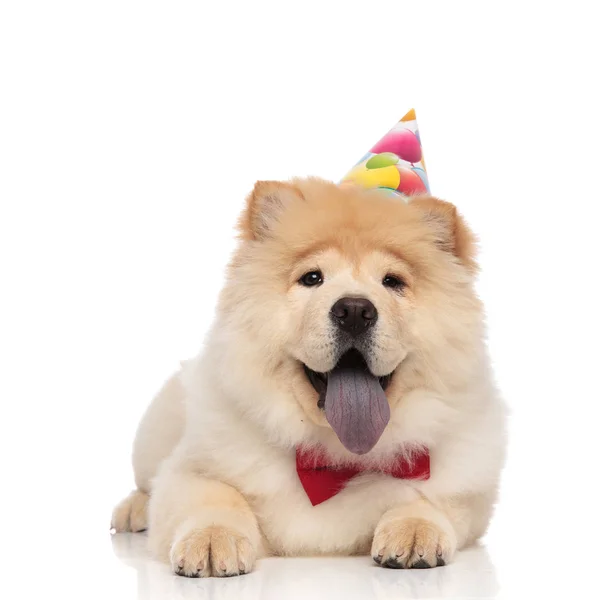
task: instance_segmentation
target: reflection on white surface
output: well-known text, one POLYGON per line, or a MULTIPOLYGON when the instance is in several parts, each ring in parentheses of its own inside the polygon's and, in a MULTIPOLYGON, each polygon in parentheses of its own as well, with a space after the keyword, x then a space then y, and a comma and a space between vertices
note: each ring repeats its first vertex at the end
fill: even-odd
POLYGON ((154 600, 172 598, 203 600, 316 600, 321 598, 331 600, 372 600, 394 600, 402 598, 495 598, 499 591, 494 567, 485 547, 476 547, 459 553, 454 563, 445 567, 426 570, 390 570, 376 566, 369 557, 333 558, 270 558, 259 561, 254 572, 245 576, 229 578, 189 579, 172 574, 168 566, 152 559, 146 547, 146 537, 142 534, 119 534, 112 536, 113 551, 120 561, 137 571, 137 600, 154 600))

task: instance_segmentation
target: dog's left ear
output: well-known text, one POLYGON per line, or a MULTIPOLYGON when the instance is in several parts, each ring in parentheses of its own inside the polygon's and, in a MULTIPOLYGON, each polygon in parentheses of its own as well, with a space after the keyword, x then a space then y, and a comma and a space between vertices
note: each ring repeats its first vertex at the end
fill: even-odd
POLYGON ((437 244, 444 250, 453 253, 471 272, 476 272, 478 268, 476 260, 476 238, 454 205, 430 196, 416 196, 411 198, 410 205, 417 209, 426 223, 434 230, 437 244))
POLYGON ((246 209, 242 215, 239 227, 244 238, 258 240, 270 237, 273 230, 287 206, 295 201, 304 200, 302 193, 293 183, 274 181, 257 181, 252 192, 248 197, 246 209))

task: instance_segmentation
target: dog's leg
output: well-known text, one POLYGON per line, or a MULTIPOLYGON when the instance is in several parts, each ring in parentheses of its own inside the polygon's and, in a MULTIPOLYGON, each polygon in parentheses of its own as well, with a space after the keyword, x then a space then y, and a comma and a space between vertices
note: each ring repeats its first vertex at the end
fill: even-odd
POLYGON ((157 472, 162 461, 168 457, 181 437, 184 420, 184 391, 179 378, 179 371, 166 382, 147 409, 138 427, 133 447, 132 464, 137 488, 116 506, 112 514, 111 528, 118 532, 137 532, 147 529, 147 506, 151 489, 151 483, 157 472))
POLYGON ((385 513, 376 527, 371 553, 374 561, 385 567, 402 569, 407 568, 429 568, 444 565, 451 561, 456 551, 474 541, 484 533, 490 518, 493 501, 492 494, 474 494, 459 497, 434 505, 425 499, 409 505, 394 508, 385 513))
POLYGON ((170 469, 166 467, 158 477, 151 499, 149 514, 150 519, 149 536, 150 547, 159 557, 170 562, 174 573, 188 577, 229 576, 247 573, 253 568, 261 542, 261 538, 256 518, 244 497, 232 487, 218 481, 211 480, 186 470, 170 469))

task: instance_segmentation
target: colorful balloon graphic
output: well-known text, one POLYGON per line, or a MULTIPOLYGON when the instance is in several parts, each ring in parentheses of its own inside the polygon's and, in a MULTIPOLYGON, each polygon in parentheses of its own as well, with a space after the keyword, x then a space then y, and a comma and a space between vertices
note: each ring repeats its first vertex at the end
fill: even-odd
POLYGON ((396 166, 391 165, 385 167, 374 169, 367 169, 363 166, 356 167, 349 173, 345 179, 368 189, 380 187, 385 187, 393 189, 397 188, 400 182, 400 174, 396 166))
POLYGON ((416 163, 420 161, 422 154, 421 146, 417 137, 410 129, 405 128, 403 129, 393 130, 389 132, 371 149, 371 152, 376 154, 385 153, 392 153, 398 156, 404 160, 411 163, 416 163))
POLYGON ((393 197, 406 200, 406 196, 413 194, 429 193, 429 185, 416 118, 415 111, 411 109, 407 114, 403 116, 393 129, 388 132, 351 170, 342 180, 343 185, 356 185, 367 189, 378 188, 384 193, 393 197))
POLYGON ((408 195, 409 195, 427 192, 427 188, 420 176, 412 169, 401 167, 397 167, 400 175, 400 181, 397 190, 402 193, 408 195))
POLYGON ((386 152, 386 153, 377 154, 372 156, 366 163, 367 169, 376 169, 388 166, 395 165, 399 162, 399 158, 396 154, 386 152))
POLYGON ((421 179, 426 188, 429 189, 429 184, 427 174, 425 170, 421 168, 415 167, 413 167, 413 170, 421 179))

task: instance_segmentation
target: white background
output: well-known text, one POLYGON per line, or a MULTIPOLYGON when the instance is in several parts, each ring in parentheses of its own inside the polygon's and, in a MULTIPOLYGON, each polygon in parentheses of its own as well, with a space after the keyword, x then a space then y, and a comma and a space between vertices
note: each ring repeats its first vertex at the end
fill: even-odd
POLYGON ((593 2, 249 2, 3 1, 0 5, 0 464, 0 596, 28 598, 57 592, 64 598, 136 597, 253 598, 262 584, 262 597, 365 598, 499 595, 506 598, 595 594, 600 528, 598 517, 598 319, 599 117, 597 20, 593 2), (464 554, 454 566, 416 574, 371 568, 368 560, 267 561, 256 574, 234 581, 193 582, 175 578, 144 558, 138 537, 111 542, 108 529, 111 507, 133 487, 129 451, 139 417, 157 388, 182 359, 196 353, 209 323, 233 241, 233 224, 255 179, 311 174, 337 180, 413 105, 417 112, 432 192, 457 204, 481 239, 483 271, 478 285, 489 315, 489 341, 498 381, 512 410, 509 460, 504 474, 501 502, 483 549, 464 554))

